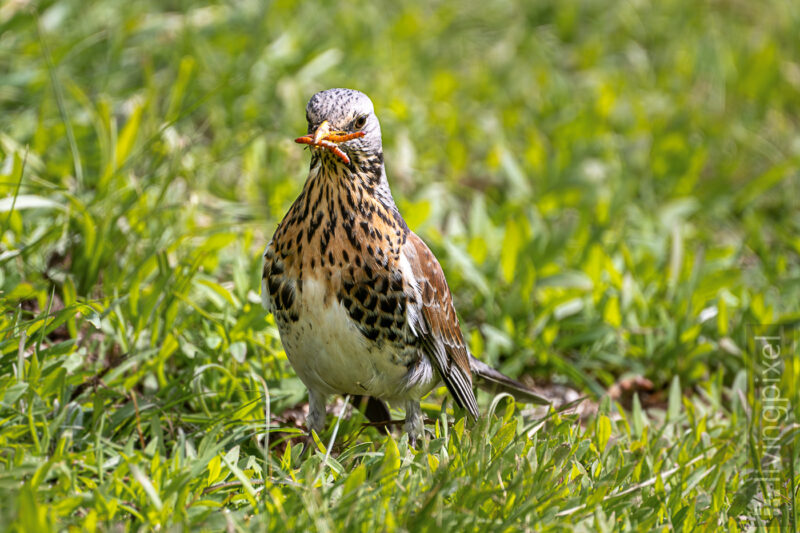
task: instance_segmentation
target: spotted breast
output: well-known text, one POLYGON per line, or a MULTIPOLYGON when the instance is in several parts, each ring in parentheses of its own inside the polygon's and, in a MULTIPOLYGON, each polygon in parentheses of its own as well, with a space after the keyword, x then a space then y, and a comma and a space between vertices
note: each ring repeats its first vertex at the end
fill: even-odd
POLYGON ((327 394, 349 394, 368 395, 393 401, 420 398, 432 388, 437 380, 409 317, 418 313, 421 294, 403 250, 410 232, 402 219, 376 196, 335 168, 326 170, 322 161, 318 160, 302 192, 275 233, 265 252, 262 294, 267 308, 273 312, 289 360, 299 377, 309 388, 327 394))

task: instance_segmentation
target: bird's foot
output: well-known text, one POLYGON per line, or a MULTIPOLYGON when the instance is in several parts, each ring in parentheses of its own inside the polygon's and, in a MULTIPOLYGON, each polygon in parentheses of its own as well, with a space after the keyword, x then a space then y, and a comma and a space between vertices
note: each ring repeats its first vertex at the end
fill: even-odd
POLYGON ((313 446, 313 437, 310 432, 304 437, 302 441, 303 443, 303 447, 300 453, 299 457, 300 459, 304 458, 306 454, 313 446))

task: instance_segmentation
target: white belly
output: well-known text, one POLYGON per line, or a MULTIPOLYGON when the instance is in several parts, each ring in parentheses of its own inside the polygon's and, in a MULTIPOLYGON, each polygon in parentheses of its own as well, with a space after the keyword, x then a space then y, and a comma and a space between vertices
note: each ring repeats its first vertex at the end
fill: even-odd
POLYGON ((335 298, 330 297, 325 302, 325 288, 319 280, 305 279, 297 301, 299 317, 297 321, 283 320, 278 321, 278 327, 287 356, 297 374, 309 389, 329 394, 352 394, 373 396, 391 400, 418 399, 431 390, 437 379, 426 356, 411 370, 404 365, 393 362, 391 343, 378 344, 366 338, 350 318, 346 309, 335 298))

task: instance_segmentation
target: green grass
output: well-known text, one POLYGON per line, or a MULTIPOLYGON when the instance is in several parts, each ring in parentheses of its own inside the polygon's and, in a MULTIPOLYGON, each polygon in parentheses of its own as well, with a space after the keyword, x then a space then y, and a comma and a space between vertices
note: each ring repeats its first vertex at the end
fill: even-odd
MULTIPOLYGON (((432 3, 356 1, 319 5, 285 2, 70 2, 9 2, 0 5, 0 528, 23 531, 116 529, 431 530, 791 529, 797 481, 782 486, 774 517, 754 518, 764 493, 748 460, 753 443, 746 415, 746 324, 800 325, 800 51, 797 47, 800 5, 792 0, 753 2, 602 2, 598 0, 432 3), (503 398, 479 397, 487 416, 469 428, 435 392, 425 405, 435 435, 419 450, 409 450, 406 438, 362 428, 363 416, 334 417, 308 459, 286 440, 299 434, 298 411, 305 391, 286 360, 273 320, 259 304, 260 253, 304 181, 309 156, 291 140, 305 130, 303 106, 314 91, 335 86, 358 88, 371 95, 381 120, 389 179, 406 220, 429 244, 444 266, 472 352, 514 376, 528 375, 545 388, 566 385, 592 397, 598 412, 581 421, 576 414, 530 413, 503 398), (605 395, 614 382, 636 376, 650 379, 654 390, 618 403, 605 395)), ((796 472, 798 425, 785 426, 785 468, 796 472)), ((797 390, 789 372, 782 385, 797 390)))

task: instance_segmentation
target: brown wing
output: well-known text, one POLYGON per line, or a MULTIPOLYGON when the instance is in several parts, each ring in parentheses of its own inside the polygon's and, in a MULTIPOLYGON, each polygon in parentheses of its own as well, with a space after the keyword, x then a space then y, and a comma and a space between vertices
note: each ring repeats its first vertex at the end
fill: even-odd
POLYGON ((412 232, 409 232, 403 251, 409 261, 414 276, 418 284, 421 298, 420 315, 416 320, 412 320, 427 353, 434 363, 445 384, 459 405, 467 410, 475 419, 480 415, 472 386, 469 357, 452 300, 451 294, 441 267, 433 254, 424 242, 412 232))

